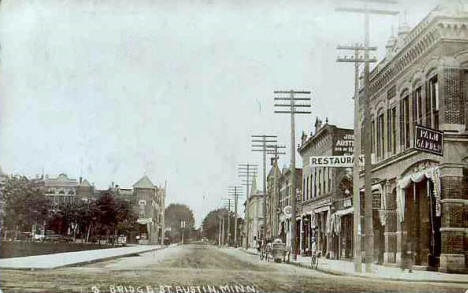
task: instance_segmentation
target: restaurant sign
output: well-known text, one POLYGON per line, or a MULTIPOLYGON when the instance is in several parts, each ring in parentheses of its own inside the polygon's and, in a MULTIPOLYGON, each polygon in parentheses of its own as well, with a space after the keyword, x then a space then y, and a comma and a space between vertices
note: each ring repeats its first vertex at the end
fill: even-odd
MULTIPOLYGON (((349 168, 354 166, 354 156, 352 155, 344 155, 340 156, 312 156, 310 157, 309 166, 312 167, 345 167, 349 168)), ((360 166, 364 166, 364 157, 362 154, 359 158, 359 162, 360 166)))
POLYGON ((418 150, 431 153, 442 156, 443 154, 443 132, 433 129, 427 128, 416 124, 415 131, 416 135, 415 136, 415 148, 418 150))

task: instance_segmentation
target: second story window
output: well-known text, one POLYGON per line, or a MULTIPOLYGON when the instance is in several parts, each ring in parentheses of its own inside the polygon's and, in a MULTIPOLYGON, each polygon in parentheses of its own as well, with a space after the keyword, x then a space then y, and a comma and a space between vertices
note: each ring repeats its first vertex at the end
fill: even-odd
POLYGON ((416 125, 422 125, 422 119, 423 115, 422 110, 422 100, 421 87, 418 87, 413 93, 413 127, 416 125))
POLYGON ((407 94, 404 98, 400 100, 400 144, 401 150, 404 150, 410 147, 410 131, 409 110, 409 97, 407 94))
POLYGON ((373 119, 371 123, 371 153, 375 154, 376 150, 375 152, 375 120, 373 119))
POLYGON ((439 88, 438 79, 437 75, 429 80, 427 96, 426 101, 426 126, 430 128, 439 129, 439 88))
POLYGON ((377 121, 377 157, 379 158, 383 158, 384 156, 384 114, 382 113, 378 116, 377 121))

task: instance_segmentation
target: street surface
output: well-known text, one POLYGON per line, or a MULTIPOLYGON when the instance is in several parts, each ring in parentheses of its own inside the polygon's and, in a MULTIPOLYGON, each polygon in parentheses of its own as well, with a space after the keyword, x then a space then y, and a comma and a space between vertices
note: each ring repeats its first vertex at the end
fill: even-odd
POLYGON ((460 284, 385 281, 360 278, 329 275, 309 269, 286 264, 268 263, 260 261, 258 257, 236 249, 219 248, 206 245, 184 245, 113 260, 74 267, 67 267, 59 269, 27 271, 1 269, 0 274, 2 292, 121 292, 125 293, 138 292, 189 292, 193 293, 220 292, 377 292, 466 292, 468 286, 460 284))

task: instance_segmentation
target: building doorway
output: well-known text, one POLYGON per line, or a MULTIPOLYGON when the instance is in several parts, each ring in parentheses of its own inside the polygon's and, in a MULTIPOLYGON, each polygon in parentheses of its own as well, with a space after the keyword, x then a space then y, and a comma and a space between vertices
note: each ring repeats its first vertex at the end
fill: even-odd
POLYGON ((434 187, 432 181, 428 179, 424 179, 420 182, 412 182, 405 190, 405 215, 403 225, 403 231, 406 232, 406 237, 403 238, 402 251, 414 251, 415 255, 415 264, 430 267, 438 267, 441 250, 441 237, 440 232, 441 218, 436 216, 436 203, 433 194, 434 187))

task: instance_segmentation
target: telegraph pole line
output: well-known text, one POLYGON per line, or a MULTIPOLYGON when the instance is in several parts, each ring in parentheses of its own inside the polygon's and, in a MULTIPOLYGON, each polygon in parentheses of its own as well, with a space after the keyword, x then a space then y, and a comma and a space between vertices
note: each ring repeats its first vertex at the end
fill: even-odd
POLYGON ((237 247, 237 223, 238 215, 237 211, 238 201, 240 193, 241 186, 231 186, 229 192, 230 195, 234 197, 234 212, 235 216, 234 233, 234 239, 235 247, 237 247))
POLYGON ((248 249, 249 247, 249 199, 250 187, 250 183, 252 179, 257 173, 257 165, 255 164, 244 163, 238 165, 238 176, 243 179, 242 180, 242 185, 246 186, 246 205, 245 214, 246 236, 246 247, 244 248, 248 249))
POLYGON ((361 55, 363 51, 376 51, 378 47, 365 47, 362 45, 357 44, 352 46, 338 46, 337 50, 344 50, 353 51, 354 55, 350 57, 346 56, 337 58, 337 62, 349 62, 354 63, 355 70, 354 75, 355 79, 354 92, 354 150, 353 154, 355 158, 353 169, 353 204, 354 208, 353 221, 354 247, 354 266, 356 272, 362 272, 361 231, 360 191, 360 189, 358 184, 360 171, 359 158, 361 154, 361 131, 359 125, 360 118, 359 103, 359 65, 366 62, 376 62, 376 58, 365 58, 361 55))
POLYGON ((286 94, 290 97, 275 97, 274 100, 280 104, 273 105, 279 109, 287 109, 285 110, 275 110, 274 113, 281 113, 290 114, 291 124, 291 147, 290 145, 291 157, 290 165, 291 175, 290 181, 291 187, 291 205, 292 209, 291 220, 291 247, 293 254, 293 258, 297 260, 296 243, 296 192, 296 174, 295 157, 296 153, 295 138, 295 114, 310 114, 311 112, 307 110, 300 110, 300 108, 310 108, 310 97, 297 97, 294 95, 310 95, 310 91, 300 91, 291 90, 287 91, 274 91, 274 94, 286 94), (305 103, 295 104, 300 101, 307 102, 305 103))
POLYGON ((372 266, 374 250, 373 220, 372 209, 372 204, 371 177, 372 173, 371 150, 371 143, 370 138, 372 133, 371 128, 371 124, 369 112, 369 104, 370 100, 369 93, 369 73, 370 69, 369 52, 370 35, 369 31, 371 14, 380 15, 396 15, 400 12, 394 10, 370 9, 368 3, 398 4, 398 1, 390 0, 357 0, 365 3, 364 7, 338 8, 335 10, 340 11, 364 14, 364 49, 364 71, 363 94, 363 125, 364 127, 362 135, 366 138, 363 145, 364 149, 364 166, 365 170, 364 179, 364 185, 365 191, 364 196, 365 200, 364 215, 364 230, 365 264, 366 272, 372 272, 372 266))
POLYGON ((266 185, 266 157, 267 151, 272 149, 277 142, 277 136, 267 135, 252 135, 252 151, 257 152, 262 152, 263 154, 263 210, 264 226, 262 236, 263 243, 266 243, 266 185), (261 144, 254 144, 259 143, 261 144))

